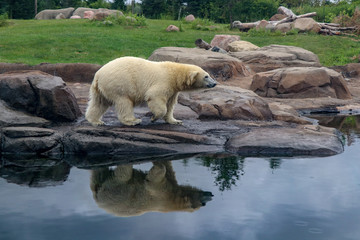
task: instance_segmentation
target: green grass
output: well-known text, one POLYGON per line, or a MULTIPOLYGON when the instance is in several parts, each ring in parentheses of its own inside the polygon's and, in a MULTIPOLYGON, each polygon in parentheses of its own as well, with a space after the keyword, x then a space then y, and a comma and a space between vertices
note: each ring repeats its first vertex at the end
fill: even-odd
POLYGON ((44 62, 53 63, 73 63, 77 62, 103 64, 115 58, 123 56, 135 56, 147 58, 157 48, 166 46, 187 47, 194 47, 196 39, 201 38, 209 43, 215 34, 238 34, 243 39, 251 42, 261 47, 272 44, 295 45, 310 50, 318 55, 322 64, 328 66, 345 64, 351 62, 350 58, 360 53, 360 44, 359 39, 330 36, 324 36, 312 34, 306 35, 302 34, 286 36, 279 34, 270 34, 266 33, 252 34, 241 33, 236 30, 230 31, 227 25, 216 24, 215 30, 204 31, 193 29, 191 25, 182 23, 182 32, 165 32, 166 27, 171 24, 179 26, 180 22, 168 20, 147 20, 147 27, 125 27, 115 24, 111 26, 101 26, 87 20, 12 20, 7 27, 0 27, 0 62, 15 63, 24 63, 32 65, 44 62))

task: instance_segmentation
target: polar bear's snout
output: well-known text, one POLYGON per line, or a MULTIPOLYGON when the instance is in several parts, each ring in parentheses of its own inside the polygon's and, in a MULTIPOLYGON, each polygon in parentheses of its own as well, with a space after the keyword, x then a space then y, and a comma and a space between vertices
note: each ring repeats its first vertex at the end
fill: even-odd
POLYGON ((205 76, 206 87, 211 88, 215 87, 217 85, 217 81, 212 78, 209 76, 205 76))

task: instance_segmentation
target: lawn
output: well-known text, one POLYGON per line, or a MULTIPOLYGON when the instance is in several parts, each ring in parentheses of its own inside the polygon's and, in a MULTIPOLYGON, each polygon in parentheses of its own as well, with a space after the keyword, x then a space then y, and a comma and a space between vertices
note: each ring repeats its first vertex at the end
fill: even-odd
POLYGON ((166 46, 189 47, 194 47, 194 40, 200 38, 208 42, 217 34, 239 34, 243 40, 249 41, 261 47, 272 44, 278 44, 298 46, 310 50, 318 55, 322 64, 326 66, 341 65, 352 62, 351 58, 360 54, 360 45, 359 38, 355 38, 332 36, 323 36, 315 34, 304 34, 288 35, 260 33, 254 34, 241 33, 237 30, 229 30, 227 25, 218 25, 217 31, 204 31, 192 29, 190 24, 182 23, 183 32, 165 32, 166 27, 170 24, 179 26, 181 22, 166 20, 147 20, 147 26, 142 28, 132 27, 125 27, 117 25, 109 26, 100 26, 93 22, 83 20, 11 20, 11 25, 0 28, 0 62, 15 63, 24 63, 33 65, 45 62, 52 63, 73 63, 77 62, 103 64, 115 58, 123 56, 135 56, 147 58, 157 48, 166 46))

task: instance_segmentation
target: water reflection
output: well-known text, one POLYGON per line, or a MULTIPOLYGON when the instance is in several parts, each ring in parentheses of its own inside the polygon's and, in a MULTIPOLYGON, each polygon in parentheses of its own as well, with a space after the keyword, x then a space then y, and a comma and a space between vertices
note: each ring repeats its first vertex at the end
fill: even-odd
POLYGON ((226 156, 224 157, 218 156, 216 157, 204 157, 200 158, 203 165, 211 169, 212 172, 215 176, 215 185, 218 186, 220 191, 231 190, 231 186, 236 186, 236 182, 239 180, 241 175, 244 175, 244 159, 246 159, 242 157, 230 156, 226 156))
POLYGON ((182 211, 193 212, 206 204, 213 196, 211 192, 206 192, 191 186, 183 186, 178 184, 175 175, 172 165, 170 161, 162 161, 160 162, 153 162, 152 168, 147 172, 140 170, 134 169, 132 165, 120 165, 113 169, 105 168, 92 170, 90 186, 95 200, 99 207, 114 215, 124 217, 141 215, 147 212, 161 212, 182 211))
POLYGON ((330 116, 318 115, 311 115, 310 117, 318 120, 319 125, 335 128, 342 132, 346 138, 346 142, 348 146, 351 146, 359 136, 360 134, 360 115, 341 116, 341 115, 330 116))

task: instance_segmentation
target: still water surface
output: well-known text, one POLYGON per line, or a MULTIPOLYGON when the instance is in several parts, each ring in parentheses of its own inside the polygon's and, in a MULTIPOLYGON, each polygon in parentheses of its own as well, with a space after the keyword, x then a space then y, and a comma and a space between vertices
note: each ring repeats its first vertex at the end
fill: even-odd
MULTIPOLYGON (((109 169, 86 170, 73 167, 67 172, 61 166, 49 174, 66 176, 54 178, 50 181, 38 179, 29 173, 22 173, 18 169, 17 174, 1 169, 0 188, 0 240, 97 239, 214 239, 275 240, 289 239, 294 240, 356 240, 360 239, 360 130, 340 126, 346 134, 346 144, 344 153, 335 156, 319 158, 243 158, 239 157, 191 158, 162 163, 169 172, 173 171, 175 175, 166 176, 167 187, 172 189, 172 195, 156 188, 156 184, 151 185, 164 168, 155 168, 153 179, 146 176, 154 164, 148 163, 134 165, 136 176, 146 180, 141 183, 132 182, 126 186, 118 182, 113 182, 114 172, 123 173, 129 170, 121 166, 114 166, 109 169), (131 191, 134 187, 163 196, 160 200, 165 206, 160 207, 150 198, 144 203, 145 191, 140 191, 142 196, 131 191), (165 212, 147 212, 157 208, 165 212), (143 215, 123 217, 134 213, 143 215), (185 204, 179 204, 181 198, 185 204)), ((349 120, 345 125, 350 125, 353 120, 349 120)))

